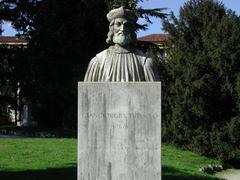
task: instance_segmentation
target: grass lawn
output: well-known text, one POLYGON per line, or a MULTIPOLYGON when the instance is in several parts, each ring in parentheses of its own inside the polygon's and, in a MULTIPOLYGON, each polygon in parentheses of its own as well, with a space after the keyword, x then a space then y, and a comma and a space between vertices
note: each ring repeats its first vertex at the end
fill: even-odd
POLYGON ((25 138, 21 139, 4 139, 0 140, 0 180, 77 180, 77 143, 76 139, 54 139, 25 138))
POLYGON ((207 180, 207 179, 211 180, 215 180, 219 179, 213 176, 214 175, 209 175, 201 172, 200 173, 199 168, 208 166, 209 164, 214 165, 221 165, 221 162, 216 160, 204 157, 192 152, 188 151, 184 151, 174 146, 168 145, 163 145, 162 148, 162 162, 163 180, 207 180))
MULTIPOLYGON (((3 180, 54 180, 77 180, 77 139, 41 139, 26 138, 22 139, 0 139, 0 179, 3 180)), ((212 176, 204 174, 198 171, 199 168, 206 166, 209 164, 222 164, 218 161, 203 157, 187 151, 183 151, 173 146, 163 144, 162 152, 163 180, 198 180, 217 179, 212 176)))

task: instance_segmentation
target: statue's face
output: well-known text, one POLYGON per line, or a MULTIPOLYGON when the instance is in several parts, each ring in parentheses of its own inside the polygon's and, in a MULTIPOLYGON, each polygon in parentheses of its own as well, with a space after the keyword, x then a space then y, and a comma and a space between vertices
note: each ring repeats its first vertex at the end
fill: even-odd
POLYGON ((131 24, 127 19, 123 18, 116 18, 114 22, 114 26, 113 27, 114 31, 113 40, 114 43, 120 45, 120 46, 124 46, 129 45, 132 41, 131 35, 132 27, 131 29, 131 24))

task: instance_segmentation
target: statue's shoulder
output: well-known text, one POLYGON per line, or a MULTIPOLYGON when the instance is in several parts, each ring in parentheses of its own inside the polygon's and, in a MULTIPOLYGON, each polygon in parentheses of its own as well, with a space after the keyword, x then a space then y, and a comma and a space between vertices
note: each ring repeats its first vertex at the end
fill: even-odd
POLYGON ((96 55, 96 56, 99 60, 104 59, 106 58, 108 51, 108 49, 106 49, 104 50, 96 55))
POLYGON ((149 57, 143 52, 140 50, 135 50, 136 55, 140 57, 142 60, 144 65, 147 66, 151 66, 156 63, 155 60, 149 57))
POLYGON ((109 50, 106 49, 101 52, 97 54, 96 55, 93 59, 92 57, 92 60, 89 62, 92 64, 101 63, 103 60, 104 62, 104 60, 106 57, 108 52, 107 51, 109 50))
POLYGON ((157 65, 157 63, 155 59, 148 57, 147 56, 144 64, 144 65, 148 67, 156 67, 157 65))

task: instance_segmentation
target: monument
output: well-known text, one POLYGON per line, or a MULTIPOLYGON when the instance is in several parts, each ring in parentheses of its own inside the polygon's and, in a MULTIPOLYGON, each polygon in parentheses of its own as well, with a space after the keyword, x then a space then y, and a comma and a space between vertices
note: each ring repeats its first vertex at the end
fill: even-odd
POLYGON ((92 59, 88 67, 85 77, 84 82, 79 82, 78 87, 78 180, 161 180, 161 84, 159 81, 159 75, 155 61, 140 51, 134 48, 136 41, 136 33, 135 35, 137 17, 131 10, 121 7, 110 11, 107 15, 110 24, 107 41, 111 46, 98 54, 92 59))
POLYGON ((107 41, 107 43, 112 44, 109 48, 101 52, 94 57, 91 61, 88 67, 85 77, 84 81, 102 81, 109 82, 115 81, 119 82, 138 81, 160 81, 159 74, 157 68, 156 62, 152 59, 147 57, 144 53, 134 48, 134 46, 136 43, 136 26, 137 16, 131 11, 122 7, 112 10, 106 15, 110 24, 109 27, 109 31, 107 41))

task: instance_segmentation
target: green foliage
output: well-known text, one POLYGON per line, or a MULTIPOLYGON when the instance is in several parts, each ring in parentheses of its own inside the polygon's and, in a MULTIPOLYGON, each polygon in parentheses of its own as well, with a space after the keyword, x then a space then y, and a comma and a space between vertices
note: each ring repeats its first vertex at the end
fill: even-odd
POLYGON ((124 7, 132 9, 136 9, 137 8, 137 4, 141 1, 144 1, 142 0, 105 0, 105 1, 108 6, 108 8, 109 10, 120 7, 120 6, 124 6, 124 7))
POLYGON ((239 118, 239 90, 240 54, 240 18, 233 12, 227 9, 219 2, 212 0, 190 0, 181 8, 179 19, 172 14, 170 18, 164 22, 164 29, 169 32, 170 36, 168 44, 169 49, 168 58, 163 66, 163 68, 167 75, 164 77, 163 94, 164 101, 163 110, 164 119, 163 124, 163 140, 169 142, 173 142, 201 153, 216 156, 227 161, 238 158, 239 148, 237 137, 232 137, 238 134, 239 118))
MULTIPOLYGON (((2 34, 3 30, 2 29, 2 25, 3 23, 1 19, 0 20, 0 36, 2 34)), ((1 13, 1 9, 3 9, 3 6, 0 2, 0 15, 1 13)))
POLYGON ((1 35, 3 31, 2 28, 2 21, 0 21, 0 35, 1 35))
POLYGON ((32 61, 34 80, 32 88, 33 89, 30 98, 34 103, 38 105, 35 110, 35 117, 38 117, 39 124, 45 126, 50 126, 55 127, 59 126, 76 127, 77 121, 77 82, 83 79, 88 64, 91 59, 106 46, 105 41, 108 30, 108 24, 104 14, 107 14, 107 6, 102 2, 85 1, 87 2, 75 0, 68 1, 60 0, 54 1, 43 1, 37 12, 35 21, 36 25, 34 30, 28 32, 32 37, 30 41, 28 52, 29 52, 29 57, 32 61))
POLYGON ((145 9, 139 8, 137 9, 137 13, 141 19, 142 18, 143 18, 147 20, 147 22, 152 24, 152 22, 149 17, 154 17, 163 19, 167 17, 167 14, 166 13, 162 13, 162 11, 166 10, 166 8, 161 8, 149 9, 145 9))
POLYGON ((22 97, 32 102, 34 119, 38 122, 40 126, 51 126, 55 127, 60 126, 76 127, 77 121, 77 82, 83 79, 88 63, 94 55, 106 47, 105 41, 108 30, 108 23, 105 16, 108 12, 106 4, 102 1, 84 1, 72 0, 68 1, 60 0, 55 0, 51 1, 45 0, 5 0, 0 3, 4 5, 6 14, 2 14, 1 18, 7 17, 11 20, 13 25, 18 32, 20 36, 24 36, 29 39, 29 43, 25 53, 19 56, 20 62, 24 61, 21 71, 21 83, 22 97))
POLYGON ((28 35, 28 32, 34 28, 35 24, 34 25, 35 19, 37 17, 35 17, 37 9, 37 8, 42 2, 42 0, 3 0, 0 2, 0 6, 2 6, 2 11, 0 11, 0 19, 3 20, 11 22, 14 28, 22 35, 28 35))
POLYGON ((155 44, 150 42, 138 41, 137 44, 137 49, 141 50, 142 51, 149 57, 154 58, 152 59, 158 60, 160 55, 161 52, 162 54, 162 50, 158 48, 160 47, 159 46, 155 44))

